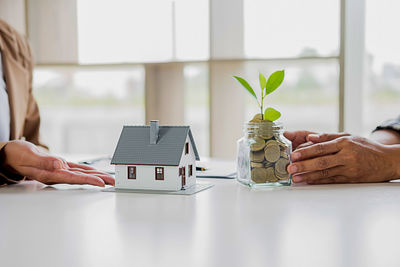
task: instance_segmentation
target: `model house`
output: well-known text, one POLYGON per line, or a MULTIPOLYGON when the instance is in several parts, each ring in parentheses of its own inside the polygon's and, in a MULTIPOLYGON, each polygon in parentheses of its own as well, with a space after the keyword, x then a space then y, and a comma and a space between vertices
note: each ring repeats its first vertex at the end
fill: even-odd
POLYGON ((149 126, 124 126, 112 159, 111 164, 115 164, 115 176, 116 180, 115 187, 118 189, 136 189, 159 190, 173 190, 175 191, 188 188, 196 183, 196 160, 199 160, 198 152, 189 126, 159 126, 158 121, 151 121, 149 126))

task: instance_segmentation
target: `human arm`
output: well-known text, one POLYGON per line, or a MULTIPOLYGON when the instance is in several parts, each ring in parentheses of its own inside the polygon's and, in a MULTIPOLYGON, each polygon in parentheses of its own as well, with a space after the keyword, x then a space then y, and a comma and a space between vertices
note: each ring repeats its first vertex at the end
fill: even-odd
POLYGON ((400 145, 385 145, 369 139, 352 136, 344 136, 326 142, 316 143, 308 147, 301 148, 292 153, 292 157, 293 163, 288 166, 288 170, 293 176, 293 182, 306 182, 312 184, 337 183, 382 182, 400 178, 400 163, 400 145))
POLYGON ((303 145, 304 147, 304 144, 308 144, 309 141, 307 139, 308 135, 313 134, 315 134, 315 132, 307 131, 304 130, 300 131, 286 131, 284 132, 284 136, 292 142, 292 149, 294 150, 303 145))
POLYGON ((302 130, 300 131, 288 131, 284 132, 284 136, 292 142, 292 149, 294 150, 314 144, 314 142, 321 142, 328 141, 344 136, 349 136, 349 134, 347 133, 324 133, 322 134, 314 132, 302 130))
MULTIPOLYGON (((293 164, 288 167, 288 171, 293 174, 293 182, 322 183, 368 182, 375 182, 386 181, 400 178, 400 171, 398 170, 400 161, 400 116, 399 118, 386 121, 377 127, 371 135, 369 140, 364 138, 352 136, 344 133, 336 134, 309 134, 303 139, 307 142, 297 146, 297 150, 292 155, 293 164), (323 142, 341 143, 342 145, 340 152, 328 153, 323 153, 327 144, 323 142)), ((299 131, 297 136, 306 131, 299 131)))
POLYGON ((39 150, 37 146, 29 142, 23 141, 11 141, 6 143, 0 151, 0 183, 6 184, 18 182, 26 177, 47 184, 67 183, 70 184, 90 184, 104 187, 107 184, 114 185, 114 179, 111 175, 98 171, 91 167, 85 165, 68 162, 60 158, 52 156, 44 152, 39 150))

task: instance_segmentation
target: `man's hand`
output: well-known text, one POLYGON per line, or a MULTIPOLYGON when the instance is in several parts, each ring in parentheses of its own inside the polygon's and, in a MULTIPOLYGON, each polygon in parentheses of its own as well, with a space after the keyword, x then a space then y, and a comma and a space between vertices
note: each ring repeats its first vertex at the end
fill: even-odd
POLYGON ((376 182, 387 181, 400 178, 399 164, 400 160, 400 146, 388 146, 360 137, 345 136, 331 139, 334 136, 324 135, 312 136, 311 139, 314 144, 294 151, 291 156, 293 163, 288 166, 288 170, 293 176, 293 181, 297 183, 305 181, 310 184, 341 183, 376 182), (327 140, 332 139, 329 141, 321 141, 321 139, 327 140))
POLYGON ((4 147, 5 159, 4 167, 11 171, 46 184, 56 184, 60 183, 77 184, 89 184, 104 187, 105 184, 114 185, 115 181, 111 175, 101 172, 100 172, 93 168, 85 165, 68 162, 60 158, 54 157, 42 152, 33 144, 25 141, 11 141, 4 147))
POLYGON ((284 134, 284 136, 292 142, 292 146, 293 150, 309 146, 315 143, 328 141, 344 136, 349 136, 349 134, 345 133, 338 133, 318 134, 314 132, 306 131, 295 131, 291 132, 287 130, 284 134))

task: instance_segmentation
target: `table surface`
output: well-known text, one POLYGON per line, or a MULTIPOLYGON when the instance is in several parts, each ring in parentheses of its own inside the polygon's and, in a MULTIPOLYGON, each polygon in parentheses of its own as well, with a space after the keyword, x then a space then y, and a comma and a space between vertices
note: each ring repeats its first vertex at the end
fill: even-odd
POLYGON ((32 181, 0 188, 0 266, 200 266, 386 266, 400 266, 400 183, 309 186, 305 185, 254 190, 238 184, 235 180, 217 179, 199 179, 200 182, 210 182, 216 185, 212 188, 194 195, 167 195, 102 192, 100 188, 89 186, 64 185, 48 186, 32 181))

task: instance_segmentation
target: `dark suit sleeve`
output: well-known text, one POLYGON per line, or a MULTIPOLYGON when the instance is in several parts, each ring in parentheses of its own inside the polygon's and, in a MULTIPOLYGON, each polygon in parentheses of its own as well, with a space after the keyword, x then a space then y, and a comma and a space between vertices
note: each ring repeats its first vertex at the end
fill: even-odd
POLYGON ((400 134, 400 116, 395 119, 391 119, 384 122, 378 126, 376 127, 374 131, 386 129, 387 130, 391 130, 395 131, 400 134))

